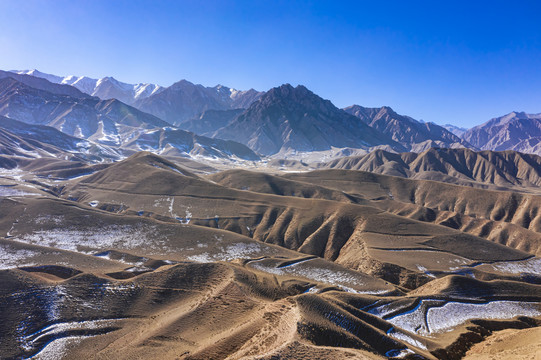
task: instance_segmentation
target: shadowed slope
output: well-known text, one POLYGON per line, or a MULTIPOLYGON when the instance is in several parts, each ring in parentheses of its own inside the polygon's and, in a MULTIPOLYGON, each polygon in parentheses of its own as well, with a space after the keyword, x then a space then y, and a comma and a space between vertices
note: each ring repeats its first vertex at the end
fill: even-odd
POLYGON ((467 142, 450 132, 444 128, 433 123, 422 123, 410 117, 397 114, 390 107, 372 108, 367 108, 357 105, 353 105, 342 109, 346 112, 357 117, 370 126, 382 132, 408 149, 414 152, 420 152, 425 150, 430 147, 444 147, 448 148, 471 147, 467 142))
POLYGON ((506 187, 514 186, 529 187, 541 185, 541 157, 534 155, 529 155, 511 151, 499 152, 485 151, 477 152, 467 149, 438 149, 428 150, 419 154, 410 153, 394 154, 379 150, 374 151, 367 155, 358 157, 347 157, 330 162, 320 167, 326 168, 360 170, 388 175, 442 181, 466 185, 476 182, 476 183, 506 187))
POLYGON ((393 213, 423 221, 433 222, 479 236, 538 255, 541 255, 541 215, 537 210, 541 205, 541 196, 505 191, 492 191, 431 181, 406 179, 357 171, 335 170, 326 170, 307 173, 283 175, 288 179, 310 183, 333 189, 339 189, 350 194, 363 196, 367 200, 372 200, 372 205, 393 213))

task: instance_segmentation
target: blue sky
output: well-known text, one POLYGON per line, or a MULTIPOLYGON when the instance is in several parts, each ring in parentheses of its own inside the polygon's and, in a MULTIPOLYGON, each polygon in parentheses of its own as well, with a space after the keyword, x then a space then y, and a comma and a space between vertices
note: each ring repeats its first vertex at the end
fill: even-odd
POLYGON ((212 87, 218 83, 237 88, 265 90, 283 83, 302 84, 341 108, 354 103, 366 106, 390 106, 398 112, 422 120, 470 127, 513 110, 541 113, 541 2, 535 1, 323 1, 242 1, 40 0, 0 0, 0 69, 36 69, 60 75, 112 76, 124 82, 152 82, 167 86, 182 79, 212 87))

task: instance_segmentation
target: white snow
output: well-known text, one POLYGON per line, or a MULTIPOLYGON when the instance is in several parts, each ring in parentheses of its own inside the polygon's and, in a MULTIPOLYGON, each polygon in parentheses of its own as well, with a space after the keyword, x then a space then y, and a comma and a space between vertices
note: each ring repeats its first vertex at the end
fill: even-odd
POLYGON ((81 249, 88 248, 98 250, 110 248, 125 249, 132 249, 140 247, 150 248, 156 250, 160 249, 166 251, 156 239, 157 228, 153 225, 136 224, 132 226, 128 225, 107 225, 100 227, 77 228, 73 227, 56 228, 47 230, 37 230, 29 234, 20 235, 16 236, 15 240, 28 243, 56 248, 71 251, 78 251, 81 249))
POLYGON ((69 336, 66 337, 55 339, 50 342, 37 354, 29 359, 32 360, 53 360, 62 359, 66 354, 67 349, 71 346, 77 344, 90 336, 69 336))
POLYGON ((36 251, 25 249, 18 249, 0 244, 0 270, 15 268, 23 266, 34 266, 35 264, 31 259, 41 254, 36 251))
POLYGON ((414 353, 415 352, 408 348, 400 350, 393 350, 389 351, 384 355, 388 357, 388 358, 397 359, 405 358, 407 356, 414 353))
POLYGON ((74 132, 74 136, 79 138, 83 138, 84 136, 84 135, 80 126, 78 125, 77 125, 75 130, 74 132))
MULTIPOLYGON (((34 343, 45 336, 60 334, 67 331, 78 330, 91 330, 103 328, 111 326, 120 319, 109 319, 105 320, 92 320, 77 322, 69 322, 53 324, 30 336, 24 339, 26 348, 31 348, 34 343)), ((50 342, 37 354, 30 359, 50 360, 56 360, 64 357, 69 346, 74 345, 91 336, 90 334, 85 336, 69 336, 56 339, 50 342)))
POLYGON ((167 200, 171 201, 170 202, 169 208, 169 212, 171 216, 171 217, 175 218, 177 217, 176 214, 173 213, 174 205, 174 197, 171 198, 167 200))
POLYGON ((397 331, 393 328, 391 328, 386 334, 398 340, 408 343, 408 344, 421 349, 426 350, 427 350, 427 347, 422 343, 408 335, 403 332, 397 331))
POLYGON ((38 225, 41 225, 49 223, 53 223, 59 225, 63 223, 65 219, 63 215, 41 215, 36 217, 35 217, 33 222, 38 225))
MULTIPOLYGON (((495 301, 484 303, 446 302, 443 300, 434 300, 426 299, 420 301, 418 305, 413 309, 402 313, 387 319, 387 321, 400 328, 413 333, 424 334, 447 331, 458 325, 472 319, 508 319, 520 316, 529 316, 533 317, 541 315, 541 305, 537 303, 532 303, 516 301, 495 301)), ((371 312, 378 316, 385 316, 386 311, 381 308, 376 311, 372 310, 371 312)))
POLYGON ((204 263, 214 262, 215 261, 231 261, 237 259, 256 257, 262 253, 267 252, 268 248, 264 247, 259 244, 255 243, 237 243, 230 245, 217 249, 216 253, 211 254, 207 252, 201 254, 189 256, 188 260, 204 263))
POLYGON ((167 166, 168 168, 182 175, 184 175, 181 171, 176 168, 171 166, 167 166))
POLYGON ((505 273, 516 274, 527 273, 537 275, 541 275, 541 258, 535 257, 529 259, 520 261, 497 262, 490 265, 491 267, 500 272, 505 273))
POLYGON ((21 181, 22 180, 22 176, 26 174, 26 172, 19 168, 8 169, 4 168, 0 168, 0 177, 6 177, 11 178, 15 180, 21 181))
POLYGON ((10 186, 1 186, 0 184, 0 197, 17 197, 32 196, 36 196, 40 195, 36 193, 23 192, 25 191, 18 190, 10 186))
POLYGON ((106 77, 98 79, 90 78, 86 76, 77 76, 71 75, 63 77, 44 73, 34 70, 24 70, 22 71, 13 71, 19 74, 25 74, 46 79, 51 82, 59 84, 63 84, 72 85, 84 93, 94 96, 98 96, 100 93, 100 87, 107 86, 104 84, 111 84, 124 93, 125 96, 128 97, 131 103, 137 99, 141 99, 162 91, 164 88, 159 85, 146 83, 130 84, 118 81, 112 77, 106 77))
POLYGON ((532 303, 517 301, 495 301, 482 304, 451 302, 447 303, 441 307, 431 307, 427 313, 428 332, 440 332, 448 330, 471 319, 510 319, 519 316, 526 316, 535 317, 541 315, 541 305, 537 303, 532 303))
POLYGON ((389 292, 386 290, 358 290, 353 287, 362 287, 364 284, 360 276, 356 276, 356 274, 338 270, 332 270, 310 266, 296 267, 300 264, 305 264, 312 259, 308 259, 279 268, 266 266, 260 263, 263 259, 250 262, 250 266, 261 271, 278 275, 289 275, 300 276, 317 282, 326 283, 338 287, 347 292, 362 294, 379 294, 389 292))

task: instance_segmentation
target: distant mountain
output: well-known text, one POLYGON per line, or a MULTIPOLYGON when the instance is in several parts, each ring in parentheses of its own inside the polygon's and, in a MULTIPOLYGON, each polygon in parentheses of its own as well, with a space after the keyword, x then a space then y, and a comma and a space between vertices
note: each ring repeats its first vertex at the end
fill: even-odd
POLYGON ((353 105, 343 109, 348 113, 357 117, 370 126, 380 131, 402 145, 407 149, 414 152, 420 152, 432 147, 444 147, 448 148, 471 147, 468 143, 443 127, 430 122, 420 122, 408 116, 398 114, 389 107, 385 106, 380 108, 367 108, 357 105, 353 105))
POLYGON ((95 97, 77 98, 65 95, 58 95, 45 90, 36 89, 11 78, 0 79, 0 114, 15 119, 28 123, 52 126, 67 134, 78 137, 97 141, 109 145, 120 145, 123 137, 134 131, 142 129, 150 129, 169 125, 163 121, 151 115, 142 112, 117 100, 101 100, 95 97))
POLYGON ((464 139, 481 149, 498 151, 503 150, 513 150, 528 153, 541 154, 541 114, 527 114, 523 112, 513 112, 504 116, 492 119, 467 131, 463 136, 464 139))
POLYGON ((40 125, 32 125, 1 116, 0 117, 0 154, 5 156, 32 159, 47 157, 58 159, 71 160, 101 161, 108 160, 118 160, 122 158, 120 152, 109 147, 86 140, 70 136, 61 132, 54 128, 40 125))
POLYGON ((439 148, 428 150, 418 154, 414 153, 403 153, 399 154, 378 150, 363 156, 346 157, 329 162, 320 166, 322 168, 345 169, 359 170, 381 174, 418 179, 442 181, 463 185, 482 184, 490 184, 505 187, 514 186, 541 187, 541 157, 529 154, 524 154, 514 151, 506 151, 502 152, 486 151, 477 152, 469 149, 447 149, 439 148))
POLYGON ((117 80, 112 77, 106 77, 99 79, 94 79, 84 76, 68 76, 64 77, 43 73, 35 69, 33 70, 16 70, 12 73, 22 74, 45 79, 52 83, 70 85, 89 95, 98 97, 103 100, 113 99, 114 98, 131 105, 136 101, 147 97, 153 94, 158 93, 165 88, 158 85, 145 83, 131 84, 124 83, 117 80))
POLYGON ((60 95, 30 87, 12 78, 0 79, 0 115, 15 119, 31 124, 51 126, 69 135, 90 140, 130 152, 145 150, 151 150, 158 153, 173 152, 179 156, 201 155, 222 158, 236 158, 252 160, 260 158, 245 146, 241 144, 203 137, 178 129, 171 128, 169 124, 154 116, 140 111, 115 99, 101 100, 96 97, 76 98, 65 95, 60 95))
POLYGON ((75 88, 71 86, 57 83, 53 83, 43 78, 29 75, 22 74, 18 74, 11 72, 4 71, 0 70, 0 79, 4 79, 9 78, 13 79, 30 87, 40 90, 44 90, 57 95, 65 95, 81 99, 91 98, 91 96, 82 92, 75 88))
POLYGON ((247 144, 250 148, 260 153, 267 155, 292 151, 304 152, 328 150, 334 147, 368 148, 384 144, 399 150, 404 148, 389 137, 370 127, 353 116, 335 107, 331 102, 316 95, 303 86, 292 87, 289 83, 270 90, 226 126, 214 132, 214 137, 229 139, 247 144))
POLYGON ((207 110, 227 110, 247 107, 261 96, 263 93, 251 89, 247 91, 240 91, 220 85, 213 87, 206 87, 194 84, 186 80, 182 80, 167 88, 146 98, 137 100, 133 105, 141 110, 154 115, 174 125, 180 125, 207 110))
POLYGON ((129 84, 121 82, 111 77, 106 77, 99 79, 95 79, 84 76, 68 76, 64 77, 43 73, 37 70, 14 70, 9 73, 17 75, 26 75, 34 78, 45 79, 52 83, 58 84, 71 85, 86 94, 97 97, 103 100, 116 99, 165 120, 170 124, 177 125, 189 120, 207 110, 228 110, 240 108, 248 108, 250 104, 259 98, 263 93, 253 89, 242 91, 220 85, 213 87, 206 87, 194 84, 186 80, 182 80, 168 87, 147 83, 129 84))
POLYGON ((441 127, 443 127, 454 134, 459 137, 462 137, 463 135, 468 129, 463 127, 459 127, 451 124, 446 124, 441 127))

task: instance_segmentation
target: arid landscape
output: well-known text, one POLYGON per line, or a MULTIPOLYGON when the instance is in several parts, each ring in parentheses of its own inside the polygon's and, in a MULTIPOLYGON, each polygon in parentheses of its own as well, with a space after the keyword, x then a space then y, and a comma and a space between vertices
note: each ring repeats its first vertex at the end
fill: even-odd
MULTIPOLYGON (((0 347, 3 358, 70 359, 82 358, 253 359, 397 358, 460 359, 509 358, 514 354, 539 354, 537 326, 541 325, 541 245, 537 166, 527 166, 541 159, 512 152, 497 153, 442 149, 446 157, 465 158, 466 164, 493 163, 496 156, 520 167, 515 173, 496 171, 489 167, 473 176, 471 167, 455 165, 452 171, 420 170, 410 162, 403 176, 388 176, 390 160, 376 167, 360 157, 323 164, 307 164, 319 170, 283 171, 278 167, 255 165, 246 169, 209 170, 210 165, 189 163, 185 166, 149 152, 140 152, 117 162, 94 164, 43 157, 32 159, 3 155, 5 166, 1 174, 1 219, 2 333, 0 347), (512 337, 530 338, 529 347, 504 346, 512 337)), ((429 158, 434 149, 415 155, 372 153, 375 157, 429 158)))
POLYGON ((0 0, 0 299, 0 360, 340 360, 344 359, 471 360, 541 360, 541 34, 539 2, 330 1, 50 0, 0 0))

